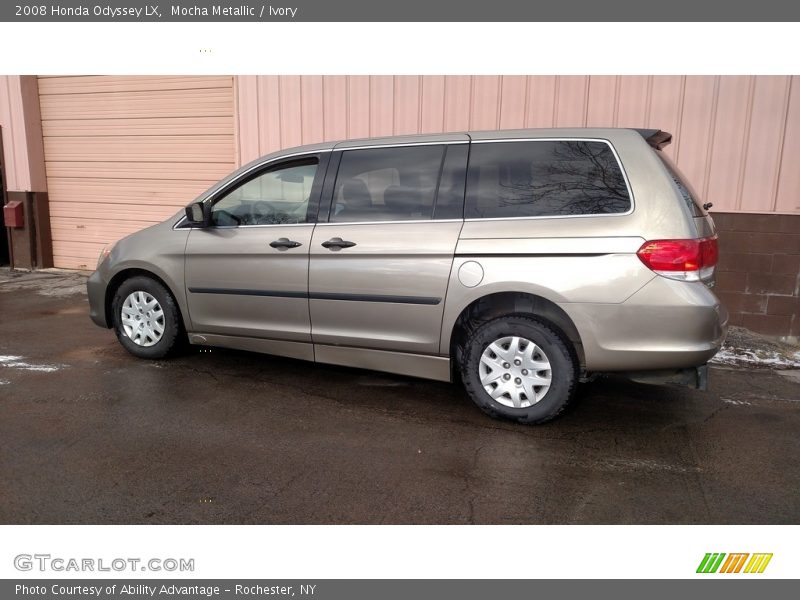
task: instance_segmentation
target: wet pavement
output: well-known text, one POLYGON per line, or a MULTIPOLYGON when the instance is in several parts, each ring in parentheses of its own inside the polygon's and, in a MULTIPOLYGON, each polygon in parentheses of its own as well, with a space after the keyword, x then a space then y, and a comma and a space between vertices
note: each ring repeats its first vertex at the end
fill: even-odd
POLYGON ((714 367, 709 392, 652 386, 607 378, 582 386, 578 404, 558 421, 532 428, 490 419, 473 406, 459 386, 233 351, 196 349, 177 359, 145 362, 126 353, 112 333, 90 323, 81 276, 46 272, 15 277, 0 269, 0 523, 87 524, 184 523, 800 523, 800 380, 794 372, 714 367))

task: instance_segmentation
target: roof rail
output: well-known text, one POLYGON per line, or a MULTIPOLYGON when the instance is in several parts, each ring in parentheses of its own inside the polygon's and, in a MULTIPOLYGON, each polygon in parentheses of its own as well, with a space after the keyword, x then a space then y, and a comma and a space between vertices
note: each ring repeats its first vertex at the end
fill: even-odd
POLYGON ((661 150, 672 142, 672 134, 658 129, 635 129, 647 142, 653 149, 661 150))

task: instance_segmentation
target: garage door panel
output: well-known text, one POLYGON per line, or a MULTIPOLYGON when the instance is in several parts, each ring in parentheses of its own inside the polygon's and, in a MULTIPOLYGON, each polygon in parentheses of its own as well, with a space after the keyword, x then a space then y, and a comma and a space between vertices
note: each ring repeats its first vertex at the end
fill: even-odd
POLYGON ((104 203, 60 202, 50 204, 51 224, 57 219, 68 218, 84 219, 88 220, 99 219, 110 222, 119 221, 142 223, 153 223, 162 221, 173 215, 185 205, 147 205, 104 203))
POLYGON ((52 234, 54 242, 70 241, 74 239, 76 229, 80 231, 82 242, 107 243, 115 239, 119 239, 157 223, 158 221, 147 222, 137 221, 129 221, 117 219, 53 218, 51 224, 52 234))
POLYGON ((96 265, 96 260, 93 261, 87 257, 74 257, 57 254, 54 251, 54 263, 58 264, 60 268, 66 269, 89 270, 93 270, 96 265))
POLYGON ((112 136, 92 136, 57 138, 44 137, 45 155, 50 161, 150 161, 212 163, 218 160, 219 156, 233 153, 233 136, 142 136, 134 137, 112 136))
POLYGON ((59 76, 50 77, 44 76, 39 79, 39 86, 40 94, 80 94, 106 92, 120 92, 166 90, 180 90, 184 89, 195 90, 205 88, 219 88, 230 89, 232 85, 232 76, 189 77, 173 76, 78 76, 65 77, 59 76))
MULTIPOLYGON (((232 116, 222 116, 204 117, 177 117, 143 118, 137 119, 134 127, 130 119, 120 118, 92 119, 91 130, 94 136, 126 136, 130 137, 152 135, 225 135, 233 137, 231 133, 234 129, 234 121, 232 116)), ((83 136, 87 131, 87 124, 85 119, 61 119, 42 122, 43 132, 44 137, 83 136)))
POLYGON ((83 77, 47 77, 39 79, 39 87, 55 267, 93 269, 100 251, 108 243, 168 218, 233 170, 235 162, 233 92, 233 77, 126 77, 87 76, 83 77))
POLYGON ((198 95, 197 90, 175 90, 132 92, 89 93, 85 94, 40 96, 41 109, 44 120, 69 119, 82 119, 166 117, 224 116, 232 114, 232 92, 224 89, 209 89, 198 95))
POLYGON ((98 257, 101 251, 106 245, 106 243, 89 242, 63 242, 53 240, 53 250, 54 262, 58 267, 75 269, 92 270, 96 267, 98 257))
MULTIPOLYGON (((136 180, 116 179, 63 178, 53 177, 48 181, 50 197, 58 198, 57 203, 111 203, 110 206, 127 204, 144 205, 162 205, 174 207, 184 206, 211 187, 216 180, 197 181, 140 179, 136 180)), ((51 212, 55 201, 51 200, 51 212)))
POLYGON ((59 162, 46 162, 47 177, 83 178, 96 177, 106 179, 147 179, 186 180, 201 176, 204 180, 210 177, 215 180, 220 179, 230 173, 234 167, 233 162, 227 163, 203 163, 202 171, 198 170, 198 163, 130 162, 59 162))

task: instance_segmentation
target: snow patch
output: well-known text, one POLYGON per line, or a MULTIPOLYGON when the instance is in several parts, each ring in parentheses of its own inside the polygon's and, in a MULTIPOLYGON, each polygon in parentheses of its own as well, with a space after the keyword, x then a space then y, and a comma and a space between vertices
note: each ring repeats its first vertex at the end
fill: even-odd
POLYGON ((599 465, 610 470, 635 471, 663 471, 683 473, 690 472, 696 472, 700 470, 698 467, 675 464, 668 463, 656 460, 644 459, 611 458, 599 462, 599 465))
POLYGON ((800 352, 797 352, 790 356, 785 355, 773 350, 759 349, 754 350, 749 348, 737 348, 726 346, 721 349, 709 362, 717 364, 728 365, 738 365, 767 368, 788 369, 800 368, 800 352))
POLYGON ((0 379, 0 385, 6 385, 10 384, 10 381, 6 380, 0 379))
POLYGON ((723 399, 722 398, 722 402, 726 404, 740 406, 750 406, 753 404, 750 402, 741 400, 723 399))
POLYGON ((15 274, 0 277, 0 292, 24 291, 29 290, 44 296, 59 297, 65 297, 78 294, 86 294, 86 277, 76 273, 54 273, 36 272, 38 273, 15 274))
POLYGON ((39 372, 54 372, 63 368, 63 365, 42 364, 32 364, 23 360, 24 357, 11 355, 0 355, 0 366, 3 367, 39 372))

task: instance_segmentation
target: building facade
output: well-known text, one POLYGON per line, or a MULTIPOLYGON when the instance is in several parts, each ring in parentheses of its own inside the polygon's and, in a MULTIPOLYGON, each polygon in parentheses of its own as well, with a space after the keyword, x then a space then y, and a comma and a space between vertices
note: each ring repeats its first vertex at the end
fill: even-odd
POLYGON ((12 259, 16 266, 92 269, 103 245, 168 217, 235 167, 274 150, 317 141, 414 133, 531 127, 598 126, 658 128, 673 133, 673 143, 666 149, 705 201, 712 203, 722 251, 717 291, 732 313, 732 323, 774 336, 800 336, 800 76, 200 76, 196 77, 36 76, 0 76, 0 128, 5 201, 21 201, 26 212, 25 228, 9 230, 12 259))

